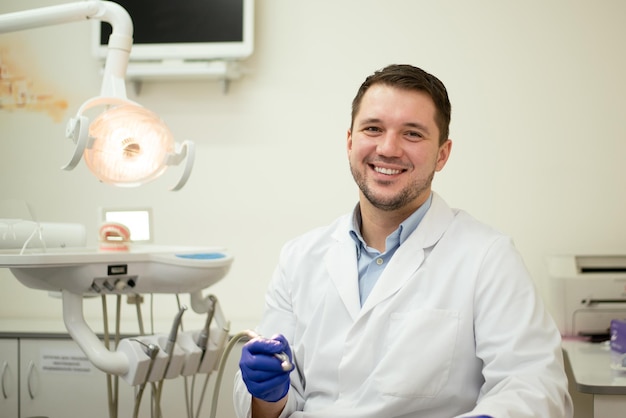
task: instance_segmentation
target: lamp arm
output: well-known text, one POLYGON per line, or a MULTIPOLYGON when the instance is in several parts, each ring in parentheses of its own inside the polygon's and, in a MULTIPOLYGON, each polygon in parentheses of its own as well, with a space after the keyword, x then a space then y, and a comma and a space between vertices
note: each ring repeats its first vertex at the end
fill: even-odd
POLYGON ((124 80, 128 63, 130 52, 132 46, 133 26, 131 17, 124 8, 116 3, 109 1, 89 0, 9 13, 0 15, 0 34, 41 27, 92 19, 108 22, 112 27, 112 33, 108 42, 108 48, 101 91, 101 96, 112 96, 126 98, 125 84, 124 80))

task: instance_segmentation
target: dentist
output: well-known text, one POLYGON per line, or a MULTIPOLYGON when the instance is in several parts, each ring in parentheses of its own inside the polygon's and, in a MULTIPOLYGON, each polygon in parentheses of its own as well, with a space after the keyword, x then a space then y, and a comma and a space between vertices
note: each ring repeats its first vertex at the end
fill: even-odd
POLYGON ((510 238, 473 218, 464 211, 450 208, 430 187, 435 173, 443 169, 450 155, 452 143, 448 137, 451 109, 446 89, 439 79, 412 65, 391 65, 368 76, 352 102, 352 122, 347 134, 347 153, 352 174, 359 189, 359 200, 353 212, 285 244, 266 296, 265 312, 256 332, 273 338, 256 338, 244 345, 234 391, 235 408, 239 417, 346 418, 415 418, 490 417, 497 418, 572 417, 573 411, 563 364, 560 335, 536 291, 522 259, 510 238), (284 353, 295 366, 291 371, 282 369, 277 353, 284 353))

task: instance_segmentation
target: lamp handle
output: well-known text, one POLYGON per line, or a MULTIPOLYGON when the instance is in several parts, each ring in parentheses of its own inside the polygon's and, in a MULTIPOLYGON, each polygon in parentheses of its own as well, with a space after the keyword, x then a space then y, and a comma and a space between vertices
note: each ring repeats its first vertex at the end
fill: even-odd
POLYGON ((70 119, 68 122, 66 130, 66 136, 71 139, 76 144, 73 155, 70 160, 66 165, 60 168, 64 170, 69 171, 75 168, 80 161, 84 150, 87 146, 87 143, 89 139, 88 131, 89 121, 87 117, 79 115, 70 119))
MULTIPOLYGON (((175 155, 170 156, 170 160, 175 160, 174 164, 177 164, 180 160, 186 156, 186 160, 184 169, 180 179, 179 180, 176 185, 169 189, 171 191, 177 191, 181 189, 186 183, 189 177, 194 163, 195 157, 195 144, 191 141, 185 140, 182 145, 180 152, 175 155)), ((171 161, 168 161, 169 165, 171 161)))

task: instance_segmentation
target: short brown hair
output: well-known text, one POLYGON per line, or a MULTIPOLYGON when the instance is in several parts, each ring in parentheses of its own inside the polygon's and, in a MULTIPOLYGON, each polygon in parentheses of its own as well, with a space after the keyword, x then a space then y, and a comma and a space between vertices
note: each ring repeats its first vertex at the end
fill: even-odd
POLYGON ((376 84, 382 84, 401 89, 421 91, 427 93, 432 99, 435 105, 436 109, 435 121, 440 131, 439 143, 442 144, 448 139, 451 114, 451 106, 445 86, 439 79, 419 68, 409 65, 403 65, 393 64, 375 72, 372 75, 368 76, 360 87, 352 102, 351 129, 356 115, 359 111, 362 99, 366 91, 372 86, 376 84))

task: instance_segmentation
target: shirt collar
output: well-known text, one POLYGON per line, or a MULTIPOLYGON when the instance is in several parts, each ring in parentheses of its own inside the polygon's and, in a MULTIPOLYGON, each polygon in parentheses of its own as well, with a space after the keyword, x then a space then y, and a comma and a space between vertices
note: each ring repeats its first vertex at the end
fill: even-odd
MULTIPOLYGON (((387 244, 388 244, 395 239, 398 246, 403 244, 410 235, 415 231, 431 205, 432 201, 432 192, 428 199, 422 205, 400 224, 398 228, 387 237, 387 244)), ((361 235, 360 226, 362 224, 362 220, 360 208, 360 203, 357 203, 353 211, 352 222, 352 226, 349 231, 350 235, 357 245, 357 257, 360 257, 362 249, 367 246, 361 235)), ((387 250, 389 250, 389 245, 387 245, 387 250)))

